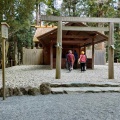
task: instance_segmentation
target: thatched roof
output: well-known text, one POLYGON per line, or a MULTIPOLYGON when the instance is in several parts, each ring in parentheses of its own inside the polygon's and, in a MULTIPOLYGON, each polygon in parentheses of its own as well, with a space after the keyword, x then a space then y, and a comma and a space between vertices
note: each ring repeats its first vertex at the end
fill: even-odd
POLYGON ((57 28, 55 27, 37 27, 37 29, 35 35, 36 38, 45 34, 57 28))

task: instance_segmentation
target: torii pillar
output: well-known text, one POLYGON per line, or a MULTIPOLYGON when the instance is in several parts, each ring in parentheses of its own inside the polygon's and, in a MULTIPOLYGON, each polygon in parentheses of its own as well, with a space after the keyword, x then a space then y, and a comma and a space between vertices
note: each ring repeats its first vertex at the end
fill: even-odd
POLYGON ((114 23, 111 22, 109 28, 109 34, 108 47, 108 78, 110 79, 114 79, 114 23))
POLYGON ((62 21, 58 21, 58 25, 57 34, 57 39, 56 52, 56 77, 54 78, 58 79, 61 79, 61 63, 62 49, 62 21))

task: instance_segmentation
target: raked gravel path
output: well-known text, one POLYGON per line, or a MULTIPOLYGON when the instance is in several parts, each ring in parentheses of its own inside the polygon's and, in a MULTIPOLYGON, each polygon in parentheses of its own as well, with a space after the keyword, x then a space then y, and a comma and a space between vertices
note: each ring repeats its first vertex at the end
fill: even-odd
POLYGON ((0 116, 0 120, 120 120, 120 93, 79 93, 81 94, 76 94, 48 95, 29 96, 19 96, 9 97, 4 101, 1 100, 3 98, 0 98, 0 116))
MULTIPOLYGON (((120 84, 120 64, 116 63, 115 65, 114 63, 114 79, 108 79, 108 65, 95 65, 95 66, 94 70, 86 69, 88 70, 83 73, 81 73, 80 69, 74 70, 70 72, 69 73, 66 69, 62 69, 61 72, 61 79, 55 79, 55 75, 56 71, 55 69, 51 70, 50 71, 49 66, 37 65, 23 65, 10 67, 5 69, 5 72, 6 86, 15 87, 25 87, 27 86, 38 87, 42 82, 57 83, 61 84, 66 83, 107 83, 116 84, 120 84)), ((0 89, 2 86, 2 70, 0 70, 0 89)))

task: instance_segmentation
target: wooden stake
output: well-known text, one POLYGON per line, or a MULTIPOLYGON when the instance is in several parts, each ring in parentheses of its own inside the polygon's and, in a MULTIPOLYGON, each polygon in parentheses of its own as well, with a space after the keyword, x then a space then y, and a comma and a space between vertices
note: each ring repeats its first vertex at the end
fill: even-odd
POLYGON ((2 39, 2 76, 3 90, 3 100, 5 100, 5 39, 2 39))

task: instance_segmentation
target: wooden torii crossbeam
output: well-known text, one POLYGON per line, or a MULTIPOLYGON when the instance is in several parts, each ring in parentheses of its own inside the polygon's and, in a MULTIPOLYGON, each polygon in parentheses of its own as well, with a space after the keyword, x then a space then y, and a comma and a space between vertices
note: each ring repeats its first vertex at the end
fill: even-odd
POLYGON ((51 16, 41 15, 41 20, 46 21, 56 21, 71 22, 90 22, 101 23, 105 23, 109 22, 118 23, 120 22, 120 18, 104 18, 96 17, 98 18, 94 17, 69 17, 55 16, 51 16))
MULTIPOLYGON (((62 46, 62 30, 70 30, 81 31, 79 30, 86 31, 109 31, 108 49, 108 79, 114 79, 114 23, 120 23, 120 18, 93 18, 87 17, 89 18, 85 17, 63 17, 59 16, 61 17, 55 16, 48 16, 42 15, 41 18, 42 21, 58 21, 58 26, 57 37, 56 54, 57 58, 56 59, 56 79, 61 79, 61 58, 62 48, 61 50, 62 46), (104 23, 109 23, 109 27, 77 27, 69 26, 71 27, 66 26, 62 26, 62 22, 87 22, 104 23)), ((93 48, 92 46, 92 51, 95 51, 94 50, 94 43, 92 44, 93 48)), ((94 52, 92 52, 92 58, 93 58, 95 57, 93 57, 94 53, 93 55, 94 52)), ((92 64, 93 66, 94 64, 92 62, 92 64)), ((94 59, 93 60, 94 63, 94 59)))

